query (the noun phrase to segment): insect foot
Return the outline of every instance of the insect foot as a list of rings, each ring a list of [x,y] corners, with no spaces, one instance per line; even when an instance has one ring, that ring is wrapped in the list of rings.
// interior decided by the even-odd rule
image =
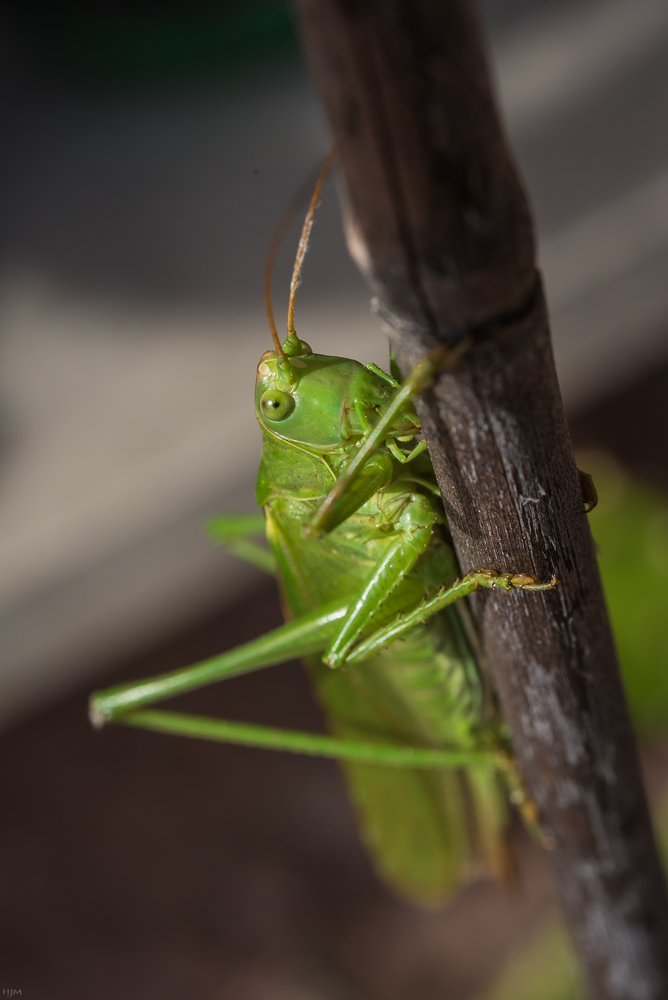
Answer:
[[[559,585],[560,581],[554,573],[549,583],[543,583],[535,576],[531,574],[501,574],[493,570],[483,569],[476,569],[466,575],[476,581],[477,585],[484,588],[508,591],[515,589],[536,591],[537,590],[549,590]]]
[[[538,807],[526,790],[523,778],[516,760],[510,755],[503,755],[496,754],[496,761],[497,767],[504,772],[510,794],[510,800],[520,813],[529,832],[540,846],[545,850],[552,850],[555,846],[554,837],[543,830],[541,826]]]
[[[598,504],[598,495],[593,478],[590,474],[578,469],[578,473],[581,487],[584,505],[586,513],[590,513]]]

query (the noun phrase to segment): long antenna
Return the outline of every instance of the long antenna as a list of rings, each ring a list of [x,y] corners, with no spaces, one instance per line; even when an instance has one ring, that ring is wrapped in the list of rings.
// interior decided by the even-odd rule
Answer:
[[[267,316],[272,337],[278,356],[282,358],[284,354],[277,331],[273,310],[271,289],[274,264],[281,244],[297,213],[305,201],[315,182],[320,179],[323,170],[320,166],[311,171],[306,179],[301,184],[286,206],[273,232],[267,254],[264,275],[264,291]],[[330,155],[326,166],[332,161]]]
[[[288,336],[295,335],[294,319],[295,299],[304,258],[306,253],[316,210],[318,206],[322,187],[335,153],[335,147],[333,147],[319,175],[304,223],[299,243],[291,281],[287,321],[287,330]]]

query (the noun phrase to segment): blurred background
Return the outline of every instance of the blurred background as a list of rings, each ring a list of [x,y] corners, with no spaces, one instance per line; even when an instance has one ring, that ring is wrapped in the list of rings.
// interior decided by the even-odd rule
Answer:
[[[264,632],[281,620],[274,591],[256,572],[207,544],[200,524],[213,511],[252,509],[260,440],[251,404],[255,365],[270,344],[262,299],[262,270],[271,232],[288,199],[329,147],[326,127],[306,71],[289,8],[276,0],[209,3],[9,4],[0,22],[0,117],[4,139],[0,169],[0,696],[3,877],[0,886],[0,986],[32,997],[163,998],[448,1000],[505,995],[557,999],[581,995],[567,947],[553,918],[552,891],[540,855],[518,831],[520,873],[511,891],[478,882],[438,915],[418,913],[389,896],[368,870],[335,766],[256,751],[214,747],[129,731],[92,732],[85,719],[85,695],[94,686],[183,665]],[[592,518],[637,726],[648,742],[647,775],[660,812],[665,768],[662,734],[668,715],[668,279],[668,7],[663,0],[479,0],[501,107],[535,214],[561,384],[581,466],[594,473],[603,502]],[[369,295],[345,251],[334,182],[327,183],[297,304],[297,330],[316,350],[386,363],[387,347],[369,308]],[[237,681],[192,700],[203,711],[299,727],[322,725],[295,665]],[[298,222],[279,255],[274,282],[277,313],[283,315]]]

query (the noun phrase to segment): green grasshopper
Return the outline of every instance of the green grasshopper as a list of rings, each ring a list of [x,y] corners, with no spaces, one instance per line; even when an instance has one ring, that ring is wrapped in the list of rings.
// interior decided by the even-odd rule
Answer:
[[[220,516],[210,522],[212,538],[278,578],[288,622],[242,646],[186,669],[93,694],[90,718],[98,726],[110,721],[169,733],[336,758],[342,763],[363,835],[380,874],[401,894],[426,905],[443,901],[459,881],[481,865],[501,875],[507,867],[508,801],[516,801],[531,819],[531,804],[523,795],[504,724],[493,693],[465,598],[478,588],[548,590],[559,582],[540,583],[534,576],[475,569],[460,577],[434,473],[413,404],[438,371],[457,362],[463,346],[433,352],[414,368],[403,384],[374,365],[312,352],[293,327],[295,294],[328,161],[320,176],[305,220],[291,284],[287,338],[280,344],[270,303],[271,255],[265,285],[274,349],[263,354],[256,372],[255,405],[264,443],[256,493],[263,514]],[[151,704],[210,683],[297,658],[302,658],[325,711],[331,735],[303,733],[148,708]],[[266,531],[269,550],[253,539]]]

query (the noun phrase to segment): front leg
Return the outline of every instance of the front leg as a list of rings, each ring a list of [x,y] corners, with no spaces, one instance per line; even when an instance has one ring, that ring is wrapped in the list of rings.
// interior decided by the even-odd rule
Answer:
[[[390,434],[393,422],[430,384],[438,372],[445,371],[457,364],[462,355],[470,346],[471,341],[468,337],[456,345],[440,345],[432,350],[425,358],[414,366],[403,385],[399,385],[394,379],[390,379],[397,387],[391,399],[383,409],[377,422],[365,435],[355,456],[329,492],[309,524],[310,533],[318,534],[330,532],[340,521],[332,520],[332,512],[336,509],[342,498],[351,488],[372,456],[381,448]],[[421,443],[408,458],[412,460],[425,449]],[[400,461],[405,462],[407,457],[402,455]],[[383,373],[384,378],[389,378]]]
[[[323,661],[331,667],[341,666],[346,660],[350,651],[368,625],[371,619],[391,592],[413,568],[419,559],[426,551],[435,525],[441,518],[426,497],[420,494],[414,494],[402,512],[397,523],[397,538],[389,548],[385,556],[372,573],[359,596],[352,605],[341,627],[324,654]]]
[[[417,608],[406,614],[399,614],[392,622],[376,631],[356,646],[346,657],[346,663],[350,664],[364,661],[417,626],[422,624],[449,605],[481,588],[490,589],[499,589],[509,592],[513,590],[538,591],[553,589],[560,582],[554,574],[549,583],[542,583],[532,574],[499,574],[496,570],[472,570],[462,578],[442,587],[434,597],[422,601]]]

